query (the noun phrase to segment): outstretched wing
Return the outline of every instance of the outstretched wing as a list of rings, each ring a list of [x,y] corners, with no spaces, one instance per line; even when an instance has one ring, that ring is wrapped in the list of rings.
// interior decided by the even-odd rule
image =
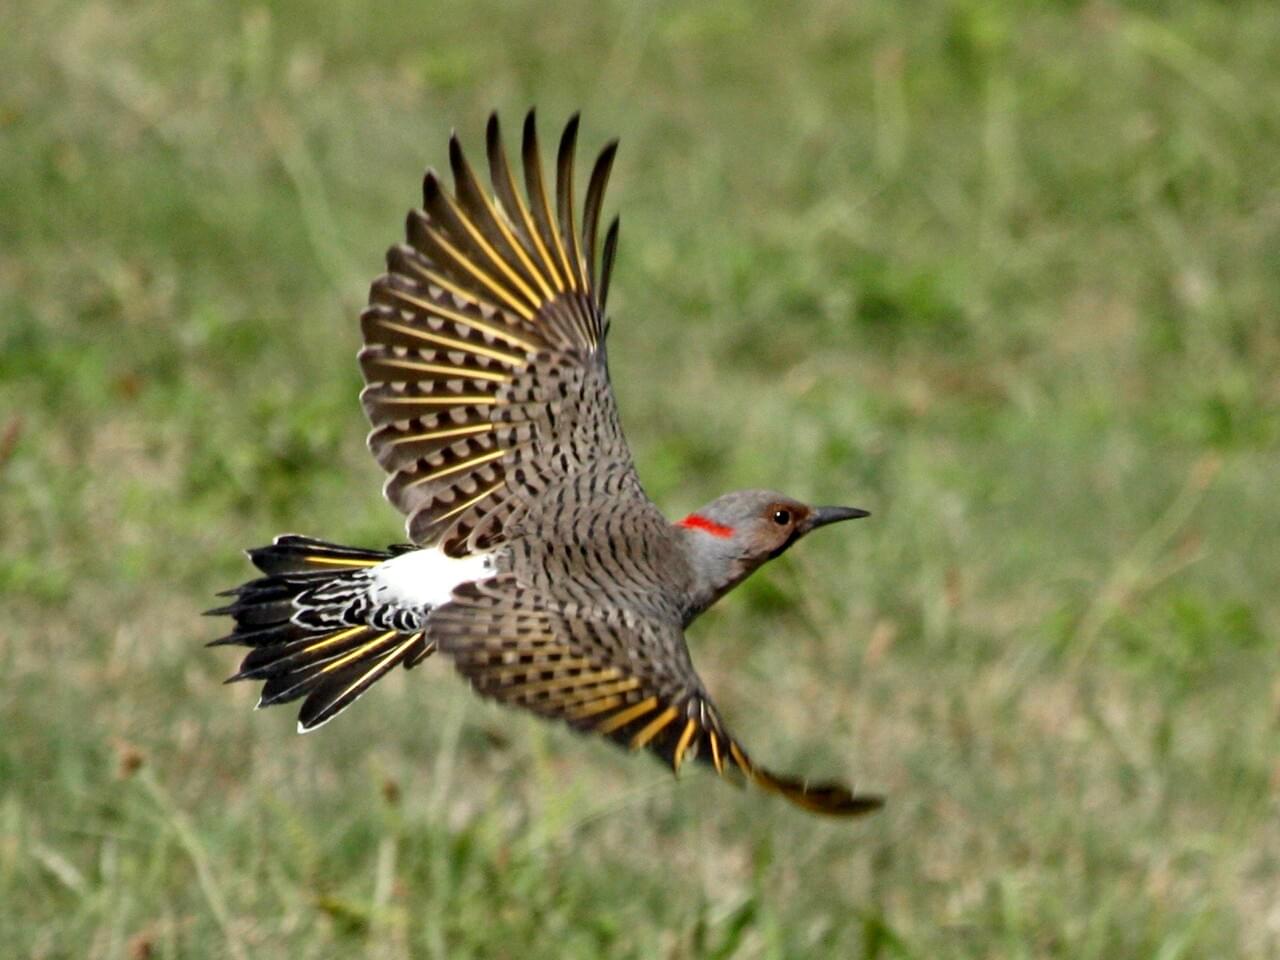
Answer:
[[[576,228],[573,186],[577,117],[570,119],[559,144],[554,207],[544,186],[533,112],[524,123],[522,150],[526,196],[522,197],[506,159],[496,116],[489,118],[487,148],[493,194],[485,193],[454,136],[449,145],[455,193],[449,193],[433,170],[425,175],[423,208],[407,215],[407,242],[388,251],[388,272],[374,282],[362,322],[365,345],[359,357],[366,384],[360,399],[373,426],[368,445],[390,477],[384,490],[390,502],[407,515],[408,536],[420,545],[440,544],[451,556],[487,549],[504,539],[504,522],[542,489],[594,461],[632,464],[618,421],[603,354],[604,314],[619,222],[615,218],[604,241],[602,265],[596,265],[597,233],[603,196],[617,144],[607,144],[594,165],[585,199],[581,232]]]
[[[623,610],[598,611],[570,610],[522,587],[512,576],[507,575],[455,589],[454,601],[433,612],[430,634],[480,694],[568,723],[579,730],[599,733],[630,749],[649,748],[678,772],[686,759],[697,758],[711,765],[722,776],[736,771],[750,781],[810,811],[849,817],[873,811],[883,804],[879,797],[856,794],[840,783],[813,783],[772,773],[751,760],[737,740],[729,734],[694,669],[679,625],[651,623]]]

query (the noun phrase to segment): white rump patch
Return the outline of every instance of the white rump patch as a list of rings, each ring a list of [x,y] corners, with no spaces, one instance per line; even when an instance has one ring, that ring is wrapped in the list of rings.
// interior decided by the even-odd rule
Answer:
[[[454,589],[464,583],[488,579],[495,574],[493,553],[475,554],[459,558],[447,556],[438,546],[401,554],[369,569],[371,594],[376,604],[412,609],[430,609],[449,602]]]

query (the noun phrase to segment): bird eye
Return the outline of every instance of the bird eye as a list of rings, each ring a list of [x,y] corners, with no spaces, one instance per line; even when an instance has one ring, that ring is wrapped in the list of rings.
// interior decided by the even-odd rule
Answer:
[[[777,509],[773,514],[772,518],[775,523],[781,526],[787,526],[791,521],[791,514],[788,510],[782,509]]]

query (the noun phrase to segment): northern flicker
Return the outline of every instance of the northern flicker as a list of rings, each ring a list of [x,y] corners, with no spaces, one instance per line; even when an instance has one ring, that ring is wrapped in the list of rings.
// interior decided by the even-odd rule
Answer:
[[[298,728],[305,732],[330,721],[397,665],[412,668],[440,649],[478,693],[657,754],[676,772],[693,757],[724,775],[751,782],[814,812],[848,816],[875,811],[883,801],[838,784],[775,775],[754,761],[727,729],[690,660],[683,628],[750,573],[820,526],[868,515],[858,508],[811,506],[767,489],[727,493],[679,522],[669,522],[643,491],[619,422],[606,365],[606,305],[620,222],[612,219],[597,260],[598,224],[617,141],[606,144],[589,175],[579,230],[573,189],[578,117],[571,118],[559,142],[553,196],[545,188],[533,112],[529,112],[522,135],[523,194],[507,160],[496,115],[487,122],[487,156],[492,192],[484,190],[455,136],[449,141],[452,193],[433,169],[424,175],[423,206],[408,213],[406,242],[392,247],[362,315],[362,405],[372,425],[368,446],[388,477],[383,493],[405,516],[410,544],[375,552],[287,534],[248,555],[264,575],[225,593],[235,601],[212,612],[235,618],[234,632],[213,642],[251,647],[232,680],[263,681],[259,707],[302,700]]]

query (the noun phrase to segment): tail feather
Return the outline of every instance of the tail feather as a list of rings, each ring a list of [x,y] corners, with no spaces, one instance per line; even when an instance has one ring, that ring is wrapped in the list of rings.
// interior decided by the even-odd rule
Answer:
[[[354,642],[346,643],[346,651],[336,656],[326,651],[312,660],[305,660],[291,668],[272,673],[267,677],[261,694],[259,706],[264,707],[293,701],[322,689],[341,690],[367,670],[373,661],[396,643],[396,635],[392,633],[375,633],[365,628],[353,628],[346,633],[356,633]]]
[[[296,535],[284,535],[268,546],[248,551],[250,559],[265,575],[220,594],[234,600],[207,613],[232,617],[236,623],[232,633],[211,641],[210,645],[235,644],[251,648],[229,681],[263,681],[259,708],[304,698],[299,717],[299,731],[309,731],[335,717],[396,665],[415,666],[435,650],[422,631],[407,632],[369,623],[360,602],[362,572],[412,548],[394,546],[386,552],[354,548]]]
[[[404,662],[414,649],[427,651],[418,658],[430,654],[435,646],[424,642],[423,634],[419,632],[408,636],[391,633],[389,642],[386,634],[371,642],[369,653],[362,652],[359,661],[327,678],[303,703],[299,716],[299,730],[305,732],[324,724],[344,710],[389,671]]]
[[[324,570],[355,569],[374,566],[412,547],[394,546],[385,551],[351,547],[295,534],[277,536],[272,545],[248,551],[251,561],[266,574],[319,573]]]
[[[308,633],[300,638],[282,643],[255,647],[242,660],[239,671],[226,681],[253,680],[268,680],[326,664],[358,649],[369,641],[370,629],[363,625],[327,634]]]

